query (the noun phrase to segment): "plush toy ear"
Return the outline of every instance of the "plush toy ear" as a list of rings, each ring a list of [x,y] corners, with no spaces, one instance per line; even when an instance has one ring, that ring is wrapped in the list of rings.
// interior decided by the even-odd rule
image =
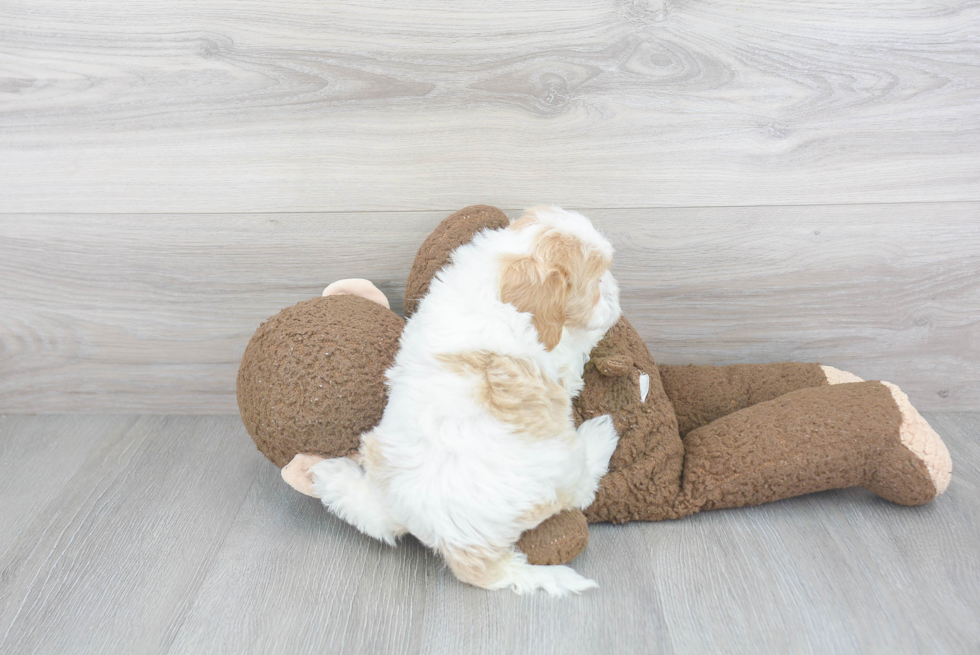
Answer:
[[[502,302],[511,304],[520,311],[532,314],[532,322],[538,333],[539,339],[548,351],[553,350],[560,341],[563,326],[566,319],[566,307],[568,292],[568,276],[560,269],[550,268],[532,256],[525,256],[506,261],[502,268],[500,279],[500,297]]]
[[[390,305],[388,300],[382,291],[376,287],[373,283],[366,279],[352,278],[337,281],[327,286],[322,293],[323,297],[334,295],[353,295],[362,297],[377,303],[390,310]]]
[[[633,360],[628,353],[622,352],[612,354],[596,358],[592,358],[592,361],[598,371],[605,377],[621,377],[627,375],[633,367]]]

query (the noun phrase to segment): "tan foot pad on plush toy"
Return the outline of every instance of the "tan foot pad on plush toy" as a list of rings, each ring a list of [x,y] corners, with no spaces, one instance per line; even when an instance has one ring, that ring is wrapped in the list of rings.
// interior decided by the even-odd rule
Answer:
[[[823,371],[827,379],[827,383],[831,385],[850,383],[863,382],[864,380],[852,373],[829,366],[821,365],[820,367]]]
[[[936,490],[936,495],[944,494],[951,481],[952,464],[949,452],[941,438],[911,404],[907,395],[894,384],[882,381],[883,385],[888,388],[902,415],[902,422],[900,428],[900,436],[903,446],[925,464]]]

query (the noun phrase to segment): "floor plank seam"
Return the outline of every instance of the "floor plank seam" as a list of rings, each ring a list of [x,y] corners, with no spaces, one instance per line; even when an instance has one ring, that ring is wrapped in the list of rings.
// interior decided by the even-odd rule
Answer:
[[[168,628],[158,651],[159,655],[166,655],[172,652],[173,645],[180,633],[196,603],[203,585],[208,579],[228,538],[237,522],[251,491],[258,483],[260,475],[260,467],[255,467],[252,480],[246,488],[236,511],[234,519],[229,522],[220,539],[215,541],[211,553],[199,569],[196,586],[187,594],[187,599],[178,619],[174,620]]]

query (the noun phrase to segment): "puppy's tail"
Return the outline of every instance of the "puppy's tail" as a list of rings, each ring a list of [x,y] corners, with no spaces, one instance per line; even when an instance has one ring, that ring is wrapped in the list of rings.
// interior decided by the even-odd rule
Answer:
[[[597,583],[580,575],[568,566],[529,565],[524,554],[514,550],[499,550],[477,547],[460,548],[447,546],[440,549],[441,554],[458,579],[482,588],[494,590],[509,588],[520,595],[541,589],[554,596],[561,596],[571,593],[580,593],[585,590],[598,587]]]

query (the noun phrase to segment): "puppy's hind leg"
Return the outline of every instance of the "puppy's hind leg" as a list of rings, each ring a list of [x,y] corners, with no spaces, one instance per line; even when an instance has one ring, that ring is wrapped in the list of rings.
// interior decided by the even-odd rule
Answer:
[[[441,554],[457,578],[464,582],[486,589],[495,590],[510,588],[519,595],[541,589],[554,596],[561,596],[571,593],[580,593],[588,589],[598,587],[597,583],[582,576],[567,566],[530,565],[523,554],[513,549],[495,549],[480,547],[455,547],[447,546],[440,549]]]
[[[584,422],[578,427],[577,432],[585,447],[586,466],[587,474],[574,493],[573,506],[580,509],[586,509],[594,500],[601,478],[607,473],[610,460],[618,444],[619,436],[616,432],[611,415],[602,415]]]
[[[313,493],[333,512],[340,518],[356,527],[365,534],[393,546],[397,537],[405,533],[406,529],[393,519],[384,504],[381,492],[358,464],[346,457],[341,458],[326,459],[310,467],[309,471],[312,481]]]

